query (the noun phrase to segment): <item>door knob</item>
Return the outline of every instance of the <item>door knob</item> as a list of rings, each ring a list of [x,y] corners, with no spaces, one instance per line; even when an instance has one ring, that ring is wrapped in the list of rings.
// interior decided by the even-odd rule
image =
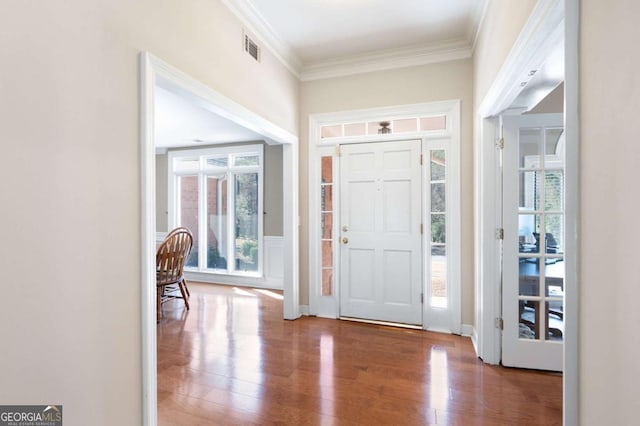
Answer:
[[[347,244],[349,240],[348,239],[347,237],[343,237],[341,241],[342,241],[343,244]]]

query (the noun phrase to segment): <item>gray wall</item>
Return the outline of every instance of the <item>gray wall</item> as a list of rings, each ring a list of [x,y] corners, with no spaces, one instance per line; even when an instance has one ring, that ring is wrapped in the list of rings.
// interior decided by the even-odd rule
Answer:
[[[264,216],[264,235],[271,236],[283,236],[283,230],[283,150],[281,145],[270,146],[265,144],[264,161],[264,210],[266,213]]]
[[[168,154],[157,154],[156,157],[156,232],[168,232],[168,184],[167,180],[168,166]]]

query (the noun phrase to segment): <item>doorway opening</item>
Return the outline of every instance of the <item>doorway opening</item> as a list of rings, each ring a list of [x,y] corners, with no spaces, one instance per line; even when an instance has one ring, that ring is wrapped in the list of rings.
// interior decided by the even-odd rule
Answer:
[[[310,121],[309,170],[310,314],[319,316],[416,325],[424,329],[461,334],[460,234],[460,101],[445,101],[422,104],[313,115]]]
[[[538,2],[530,16],[487,94],[478,107],[475,125],[475,202],[476,310],[477,354],[485,363],[498,364],[502,361],[503,325],[507,322],[503,309],[503,288],[508,284],[502,282],[502,235],[507,236],[507,230],[503,228],[503,218],[502,191],[501,147],[503,136],[501,115],[519,115],[527,110],[510,110],[519,94],[523,93],[536,74],[557,48],[563,53],[561,78],[564,82],[564,121],[561,126],[564,148],[564,196],[562,228],[564,234],[563,253],[551,253],[559,248],[541,227],[541,233],[535,228],[536,210],[519,212],[511,217],[517,223],[514,238],[503,243],[515,244],[515,250],[510,250],[517,260],[508,262],[519,277],[520,257],[524,266],[539,264],[539,269],[559,262],[554,259],[562,257],[563,266],[562,294],[552,294],[558,288],[554,270],[550,272],[551,281],[544,280],[544,272],[537,275],[537,296],[519,294],[509,302],[516,317],[509,319],[518,331],[515,335],[519,340],[519,314],[522,306],[531,318],[532,308],[537,312],[532,316],[538,323],[538,336],[553,344],[545,325],[558,320],[558,302],[562,302],[562,348],[564,424],[577,424],[578,414],[577,396],[578,392],[577,257],[578,238],[577,227],[579,217],[577,196],[578,190],[578,31],[579,4],[574,0]],[[523,249],[520,253],[518,225],[520,212],[524,217],[523,228],[532,222],[527,216],[533,216],[532,244],[526,244],[529,237],[524,235]],[[537,172],[541,177],[544,171],[531,164],[532,171],[525,164],[517,173]],[[541,247],[538,254],[526,251],[537,247]],[[547,317],[547,302],[549,302],[549,314],[556,318]],[[547,241],[554,247],[547,251]],[[532,324],[534,337],[536,333],[536,326]],[[540,242],[536,245],[535,231]],[[519,292],[519,278],[515,287]],[[546,181],[540,177],[540,185]],[[539,320],[545,315],[546,321]]]
[[[141,297],[143,376],[143,418],[145,424],[157,424],[157,385],[155,252],[157,235],[156,230],[156,164],[155,105],[156,97],[163,90],[219,117],[229,125],[253,135],[270,146],[281,146],[282,190],[282,245],[280,261],[282,265],[283,315],[284,319],[297,319],[300,315],[298,290],[298,166],[298,140],[296,136],[259,116],[150,54],[143,52],[140,56],[141,90],[141,206]],[[252,259],[250,249],[245,256],[242,252],[238,264],[257,265],[261,259],[256,251],[256,263]],[[228,173],[236,177],[240,172],[234,168]],[[262,221],[263,212],[255,212]],[[253,161],[254,157],[247,158],[241,161]],[[211,171],[221,171],[213,165]],[[230,248],[228,252],[234,255],[235,250]],[[208,224],[203,216],[200,222]],[[201,258],[208,260],[204,253]]]

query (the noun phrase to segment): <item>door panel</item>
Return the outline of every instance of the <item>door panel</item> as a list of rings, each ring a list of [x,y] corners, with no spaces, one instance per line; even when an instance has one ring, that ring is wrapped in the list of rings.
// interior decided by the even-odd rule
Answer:
[[[542,114],[504,118],[503,182],[503,316],[502,361],[505,366],[562,371],[562,362],[564,323],[563,318],[564,242],[564,143],[562,137],[563,114]]]
[[[420,229],[421,217],[421,196],[420,141],[395,141],[342,146],[340,173],[340,242],[340,316],[413,324],[422,324],[421,239]]]

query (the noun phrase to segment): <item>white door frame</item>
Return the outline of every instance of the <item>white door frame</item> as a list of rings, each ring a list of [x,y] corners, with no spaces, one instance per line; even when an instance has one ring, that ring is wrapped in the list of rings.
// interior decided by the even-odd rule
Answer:
[[[495,145],[500,137],[500,123],[496,117],[510,106],[530,77],[529,72],[539,67],[559,41],[565,44],[565,107],[566,167],[565,171],[566,197],[566,227],[565,326],[563,392],[564,408],[563,413],[565,425],[579,425],[578,410],[578,289],[578,232],[579,221],[578,202],[578,145],[579,118],[578,113],[579,76],[578,71],[579,11],[579,0],[538,0],[530,16],[487,94],[478,107],[474,121],[474,157],[475,175],[474,179],[475,267],[476,298],[475,339],[477,353],[486,363],[497,364],[500,360],[501,336],[497,320],[501,317],[500,246],[495,234],[501,223],[499,156]]]
[[[154,129],[154,91],[157,83],[170,86],[172,90],[196,102],[202,107],[264,136],[268,143],[283,144],[283,209],[284,242],[283,257],[285,263],[283,281],[284,290],[283,315],[284,319],[295,319],[300,316],[298,258],[299,254],[298,223],[298,137],[258,115],[149,53],[143,51],[140,55],[140,118],[141,198],[141,297],[143,424],[152,426],[157,424],[157,352],[156,344],[155,237],[155,152]]]
[[[450,100],[434,102],[329,113],[314,114],[309,117],[309,152],[308,161],[309,179],[308,183],[309,203],[308,207],[309,265],[309,314],[331,318],[339,318],[339,285],[334,274],[334,294],[330,296],[321,296],[320,212],[320,157],[332,155],[334,159],[333,182],[339,182],[337,146],[347,143],[367,143],[383,141],[419,139],[423,141],[423,149],[427,141],[442,139],[450,139],[448,168],[451,176],[450,183],[447,187],[447,198],[451,208],[450,222],[451,226],[447,225],[447,235],[451,244],[448,249],[451,254],[450,272],[448,276],[450,304],[448,325],[439,323],[434,327],[430,327],[428,321],[434,317],[427,310],[427,303],[423,307],[423,328],[438,331],[460,334],[462,330],[461,317],[461,287],[460,266],[461,228],[460,206],[460,100]],[[387,120],[391,118],[429,116],[446,115],[446,129],[437,131],[375,135],[321,139],[321,126],[339,123],[351,123]],[[339,245],[337,223],[334,219],[333,237],[335,246]],[[334,249],[333,265],[335,270],[340,270],[339,259]],[[333,205],[334,211],[339,211],[339,205],[334,195]],[[423,290],[426,294],[426,280],[423,278]],[[428,187],[423,180],[423,188]]]

